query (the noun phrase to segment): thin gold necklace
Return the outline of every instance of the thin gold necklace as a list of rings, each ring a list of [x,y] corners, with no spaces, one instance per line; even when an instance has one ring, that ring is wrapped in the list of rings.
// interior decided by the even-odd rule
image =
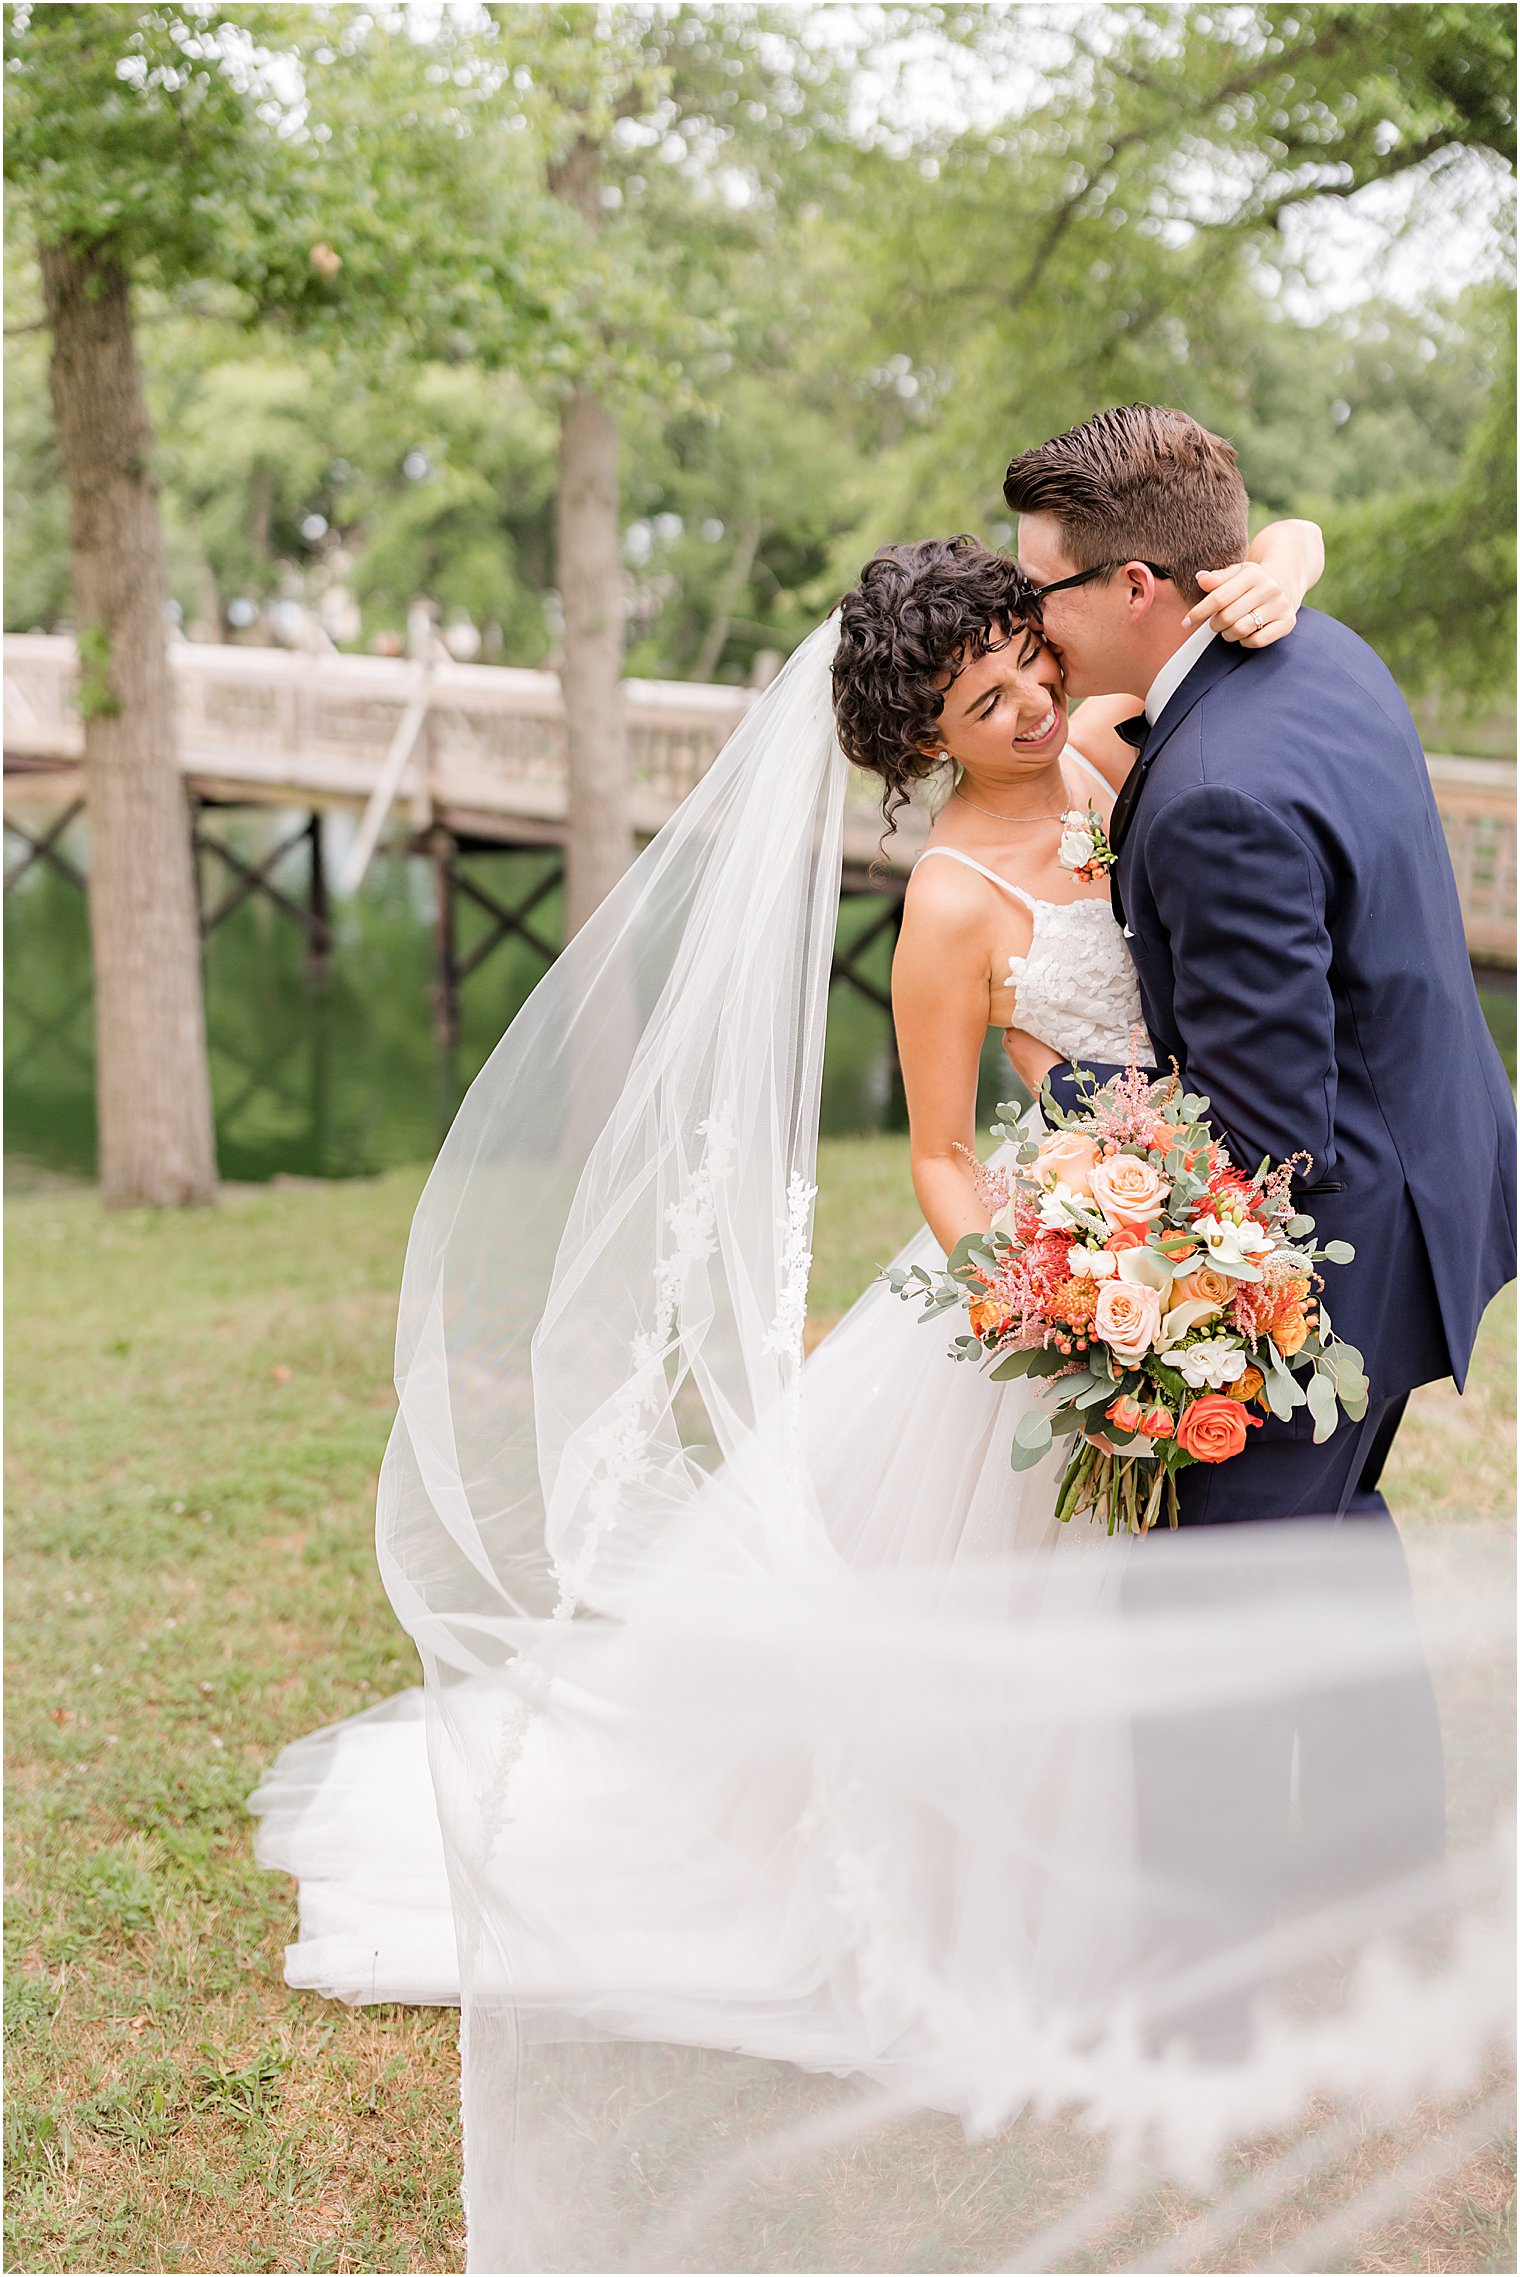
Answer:
[[[1008,816],[986,808],[971,800],[957,787],[953,788],[951,795],[960,799],[974,810],[999,821],[1011,824],[1033,823],[1064,819],[1064,809],[1052,814],[1024,816]]]

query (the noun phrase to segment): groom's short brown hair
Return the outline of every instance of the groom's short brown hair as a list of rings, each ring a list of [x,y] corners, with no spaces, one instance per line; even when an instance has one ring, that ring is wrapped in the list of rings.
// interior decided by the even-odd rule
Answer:
[[[1139,403],[1103,411],[1069,431],[1015,457],[1008,467],[1003,493],[1012,512],[1049,514],[1059,523],[1068,553],[1077,569],[1139,559],[1172,569],[1178,589],[1189,602],[1199,599],[1196,571],[1224,567],[1245,557],[1248,541],[1248,501],[1234,449],[1183,411]]]

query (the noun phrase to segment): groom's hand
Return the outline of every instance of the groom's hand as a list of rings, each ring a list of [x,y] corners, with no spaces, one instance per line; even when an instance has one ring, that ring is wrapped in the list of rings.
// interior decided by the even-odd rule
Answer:
[[[1014,1073],[1032,1098],[1038,1098],[1043,1083],[1053,1070],[1066,1064],[1061,1055],[1037,1039],[1016,1028],[1011,1028],[1004,1032],[1003,1047]]]

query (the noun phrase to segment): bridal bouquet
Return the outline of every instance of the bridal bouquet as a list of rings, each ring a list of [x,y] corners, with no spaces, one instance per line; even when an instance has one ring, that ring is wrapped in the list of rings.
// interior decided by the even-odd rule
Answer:
[[[941,1272],[894,1268],[886,1277],[903,1298],[924,1300],[925,1320],[969,1301],[970,1332],[954,1339],[957,1358],[993,1361],[992,1380],[1024,1376],[1048,1381],[1049,1401],[1020,1418],[1011,1454],[1015,1470],[1038,1463],[1059,1436],[1074,1443],[1057,1498],[1062,1521],[1087,1508],[1142,1534],[1163,1514],[1177,1525],[1177,1477],[1190,1463],[1223,1463],[1242,1451],[1263,1409],[1284,1420],[1307,1405],[1318,1442],[1334,1433],[1340,1408],[1354,1420],[1366,1413],[1368,1386],[1360,1353],[1332,1334],[1316,1267],[1350,1262],[1355,1252],[1345,1241],[1313,1246],[1314,1224],[1290,1199],[1293,1162],[1242,1174],[1207,1127],[1208,1099],[1186,1093],[1175,1075],[1155,1082],[1133,1065],[1125,1074],[1087,1090],[1082,1111],[1068,1116],[1045,1094],[1041,1109],[1052,1129],[1040,1139],[998,1123],[995,1135],[1015,1142],[1010,1167],[978,1168],[984,1192],[996,1209],[991,1231],[959,1242]]]

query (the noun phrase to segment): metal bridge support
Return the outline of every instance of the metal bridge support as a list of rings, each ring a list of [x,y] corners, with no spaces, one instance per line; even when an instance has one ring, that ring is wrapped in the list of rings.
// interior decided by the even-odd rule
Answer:
[[[886,1021],[888,1061],[892,1079],[898,1079],[900,1072],[890,994],[860,968],[863,957],[884,935],[890,933],[894,952],[903,917],[903,895],[901,882],[889,879],[879,886],[862,889],[844,886],[840,905],[863,899],[884,903],[878,914],[842,953],[837,948],[830,969],[830,990],[842,984],[852,988],[883,1012]]]
[[[514,937],[524,940],[547,967],[559,952],[527,919],[564,881],[563,849],[550,845],[512,846],[493,839],[462,839],[437,823],[418,844],[432,863],[435,893],[435,962],[434,1001],[435,1031],[442,1046],[450,1048],[458,1041],[461,984],[505,941]],[[464,856],[486,852],[499,853],[547,852],[555,856],[551,864],[515,902],[503,901],[462,866]],[[461,901],[468,901],[490,918],[489,928],[461,955],[458,942],[458,914]]]
[[[323,855],[321,814],[314,810],[300,828],[277,842],[255,862],[250,862],[227,843],[204,830],[202,818],[209,811],[225,810],[229,802],[199,801],[193,809],[192,834],[201,894],[201,931],[203,942],[248,899],[260,894],[299,925],[307,944],[308,972],[313,979],[323,979],[330,968],[333,940]],[[287,858],[303,846],[309,850],[305,901],[299,900],[274,881],[274,873]],[[204,889],[204,865],[200,857],[212,855],[233,873],[235,882],[219,901],[209,907]]]
[[[44,864],[82,892],[87,890],[85,877],[60,849],[59,842],[71,824],[83,814],[86,801],[81,797],[75,800],[37,835],[9,813],[5,818],[5,829],[19,839],[26,850],[20,858],[5,870],[3,891],[8,895],[23,876],[38,863]]]

